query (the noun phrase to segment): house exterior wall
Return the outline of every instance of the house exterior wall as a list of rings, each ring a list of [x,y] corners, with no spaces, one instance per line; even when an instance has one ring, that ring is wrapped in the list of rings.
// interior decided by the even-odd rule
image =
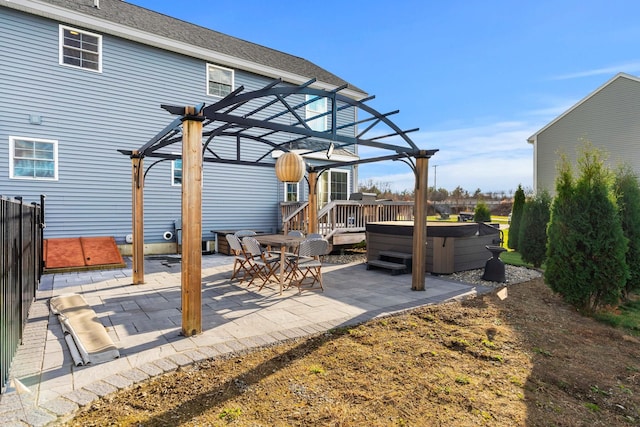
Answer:
[[[8,196],[21,195],[28,201],[38,201],[40,194],[46,194],[46,221],[45,238],[110,235],[115,237],[118,244],[125,243],[125,236],[131,232],[131,160],[116,150],[137,150],[175,118],[160,108],[160,104],[185,105],[215,102],[218,98],[206,95],[206,61],[152,47],[102,33],[102,73],[59,65],[59,22],[9,9],[0,6],[0,77],[0,194]],[[203,169],[203,240],[213,240],[212,229],[252,228],[276,232],[279,228],[279,202],[283,200],[283,188],[271,168],[205,163]],[[145,180],[144,230],[146,243],[162,243],[164,231],[172,230],[181,213],[181,187],[171,185],[171,161],[163,161],[150,169]],[[58,142],[58,179],[54,181],[10,179],[9,137],[41,138]],[[243,85],[249,90],[260,88],[273,79],[235,69],[235,87]],[[248,145],[242,152],[248,155],[265,153],[266,148]],[[167,152],[180,153],[180,145],[167,146]],[[145,158],[145,170],[158,159]],[[41,124],[31,124],[30,117],[39,118]]]
[[[629,165],[640,174],[640,81],[620,75],[596,92],[534,136],[534,178],[536,192],[545,189],[554,194],[558,163],[560,159],[560,153],[564,153],[574,166],[579,155],[578,150],[581,146],[581,141],[588,141],[606,153],[608,165],[614,169],[619,165],[624,163]]]

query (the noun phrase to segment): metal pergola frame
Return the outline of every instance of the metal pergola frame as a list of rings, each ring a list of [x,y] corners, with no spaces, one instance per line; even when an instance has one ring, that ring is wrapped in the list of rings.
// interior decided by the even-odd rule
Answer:
[[[365,104],[372,96],[358,100],[340,94],[346,85],[329,91],[312,87],[315,79],[297,86],[285,84],[279,78],[258,90],[248,91],[242,86],[213,104],[182,107],[163,105],[164,109],[177,116],[172,122],[136,151],[117,150],[131,158],[132,165],[133,284],[144,283],[143,189],[145,176],[151,167],[163,161],[182,159],[182,314],[182,334],[190,336],[201,332],[201,302],[202,170],[204,162],[275,168],[275,162],[269,158],[273,153],[299,150],[306,154],[327,151],[328,161],[320,166],[307,165],[307,180],[309,184],[309,206],[316,206],[316,185],[319,174],[328,169],[389,160],[399,160],[411,166],[416,179],[415,191],[412,284],[412,290],[425,290],[426,218],[428,159],[439,150],[421,150],[407,135],[419,129],[402,130],[388,118],[399,110],[383,114]],[[359,146],[394,152],[391,154],[362,158],[348,162],[330,162],[329,155],[334,148],[355,147]],[[306,106],[319,100],[326,100],[327,111],[306,119]],[[317,214],[309,208],[309,232],[317,232]],[[314,130],[313,121],[325,118],[330,125],[326,131]],[[177,143],[182,143],[182,155],[170,152],[168,147]],[[353,120],[346,122],[338,113],[347,110],[353,111]],[[144,172],[144,157],[156,159]],[[266,152],[257,150],[255,144],[267,147]],[[399,140],[403,145],[388,143],[390,139]],[[379,130],[383,125],[387,129],[385,134]]]

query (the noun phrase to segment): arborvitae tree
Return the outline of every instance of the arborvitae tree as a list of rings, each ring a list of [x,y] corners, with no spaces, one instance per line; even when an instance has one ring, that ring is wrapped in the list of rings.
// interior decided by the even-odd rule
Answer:
[[[551,198],[548,192],[542,191],[532,198],[526,201],[524,207],[520,227],[518,242],[518,249],[523,260],[534,265],[538,269],[546,259],[547,239],[547,228],[550,218],[550,212]]]
[[[526,198],[523,190],[521,184],[519,184],[514,196],[514,200],[509,228],[508,247],[515,250],[519,250],[518,240],[523,210]]]
[[[587,146],[578,161],[580,172],[580,176],[574,184],[570,167],[567,161],[563,159],[556,185],[557,194],[552,207],[551,220],[548,230],[547,266],[544,275],[546,283],[555,291],[563,295],[566,301],[583,310],[592,311],[605,304],[617,304],[628,277],[628,269],[625,258],[627,240],[623,234],[622,227],[608,172],[604,167],[600,152],[591,146]]]
[[[624,235],[628,240],[628,249],[626,255],[626,262],[629,268],[629,276],[624,291],[625,299],[632,292],[640,290],[640,188],[638,177],[629,166],[621,166],[616,173],[614,185],[614,189],[617,196],[619,211]]]
[[[490,210],[487,205],[487,204],[482,201],[479,201],[476,206],[474,212],[474,221],[478,223],[483,222],[491,222],[491,217]]]

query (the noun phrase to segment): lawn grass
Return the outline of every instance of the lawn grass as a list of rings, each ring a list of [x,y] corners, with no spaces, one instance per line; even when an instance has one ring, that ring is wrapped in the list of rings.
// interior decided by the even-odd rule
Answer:
[[[608,324],[617,328],[623,329],[634,335],[640,336],[640,295],[636,294],[632,294],[627,302],[619,306],[616,310],[603,312],[599,313],[594,316],[598,321]]]
[[[500,259],[506,264],[517,266],[520,266],[532,268],[534,266],[522,260],[520,253],[516,251],[507,251],[500,254]]]

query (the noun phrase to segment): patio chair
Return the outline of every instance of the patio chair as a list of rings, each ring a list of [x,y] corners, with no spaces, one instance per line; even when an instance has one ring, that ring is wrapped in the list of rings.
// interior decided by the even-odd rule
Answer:
[[[288,236],[299,237],[305,237],[303,232],[302,232],[298,230],[292,230],[287,233]]]
[[[323,239],[323,238],[322,234],[316,233],[311,233],[306,237],[309,239]]]
[[[324,239],[307,239],[300,243],[298,250],[299,255],[294,262],[291,275],[294,277],[289,286],[296,286],[298,289],[298,294],[300,294],[302,289],[314,289],[317,282],[319,289],[323,291],[323,286],[320,256],[324,255],[328,252],[329,245],[328,241]]]
[[[279,266],[280,257],[276,255],[272,255],[268,252],[263,250],[258,241],[253,236],[247,236],[242,239],[243,246],[246,252],[251,258],[251,269],[249,273],[252,277],[248,285],[249,287],[257,277],[263,281],[259,288],[260,291],[268,281],[274,278],[278,281],[277,273]]]
[[[256,234],[256,232],[255,231],[246,229],[247,230],[239,230],[234,233],[237,238],[241,239],[244,237],[251,236],[255,236]]]
[[[225,236],[234,257],[233,273],[230,280],[236,279],[235,278],[242,270],[243,274],[240,283],[242,283],[251,273],[252,268],[251,265],[251,261],[245,251],[239,238],[233,234],[228,234]]]

